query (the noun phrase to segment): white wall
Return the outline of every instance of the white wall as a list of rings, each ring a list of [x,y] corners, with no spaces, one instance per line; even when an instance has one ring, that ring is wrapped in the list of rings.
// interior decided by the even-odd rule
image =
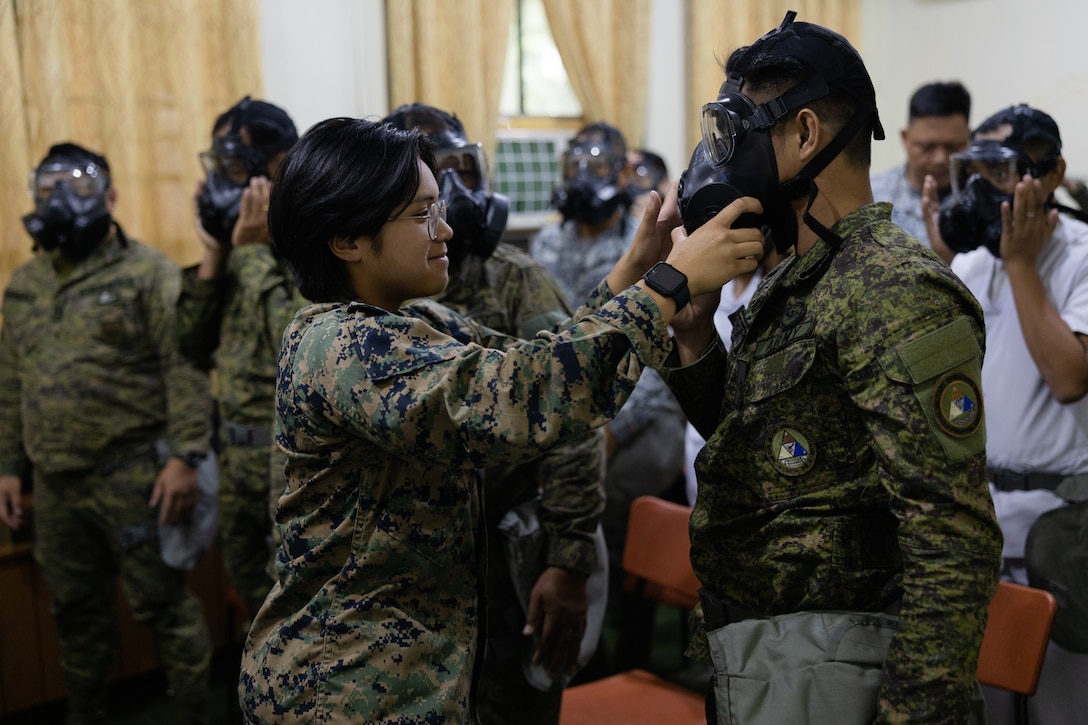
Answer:
[[[918,86],[933,80],[960,79],[973,96],[972,126],[1004,106],[1024,101],[1051,114],[1060,125],[1070,175],[1088,176],[1088,135],[1083,134],[1078,119],[1088,118],[1088,3],[1084,0],[862,0],[862,37],[852,40],[862,53],[877,90],[879,108],[888,139],[874,144],[873,170],[882,170],[904,160],[898,132],[905,124],[909,97]],[[334,115],[383,116],[388,112],[383,0],[260,0],[265,97],[287,109],[301,131],[316,121]],[[679,0],[655,0],[651,25],[649,96],[645,145],[664,156],[674,177],[687,165],[690,149],[685,148],[682,108],[693,114],[696,102],[685,97],[683,28],[686,3]]]
[[[294,120],[300,134],[316,122],[334,116],[369,117],[382,118],[388,113],[384,4],[382,0],[312,0],[304,3],[297,0],[260,0],[261,45],[265,99],[283,107]]]
[[[932,80],[960,79],[972,94],[972,128],[999,109],[1015,103],[1027,103],[1052,115],[1060,127],[1069,176],[1088,176],[1088,135],[1081,124],[1088,115],[1088,64],[1085,60],[1088,41],[1088,1],[1074,0],[862,0],[862,39],[858,45],[877,89],[878,105],[888,141],[874,144],[873,170],[882,170],[904,160],[898,131],[905,126],[910,95],[921,85]]]

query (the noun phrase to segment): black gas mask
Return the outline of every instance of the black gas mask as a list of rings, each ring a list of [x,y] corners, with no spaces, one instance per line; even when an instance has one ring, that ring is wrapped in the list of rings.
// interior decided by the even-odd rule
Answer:
[[[24,226],[39,248],[47,252],[58,250],[71,259],[83,259],[106,238],[113,220],[107,206],[106,194],[109,184],[108,173],[93,162],[82,159],[49,159],[31,174],[30,191],[35,200],[35,211],[22,218]]]
[[[1054,155],[1034,162],[1014,144],[995,140],[977,140],[966,151],[950,156],[950,169],[952,193],[942,206],[938,219],[941,236],[950,249],[958,253],[971,251],[983,246],[995,257],[1000,258],[1000,241],[1003,227],[1001,215],[1002,202],[1013,203],[1013,189],[1025,173],[1037,179],[1055,168],[1058,157]]]
[[[480,144],[468,144],[461,139],[462,145],[449,145],[445,148],[436,150],[436,159],[439,170],[440,197],[447,203],[447,220],[453,232],[451,239],[447,242],[448,254],[454,264],[469,255],[486,260],[493,254],[505,231],[509,213],[509,200],[505,195],[490,193],[486,159]]]
[[[780,26],[730,60],[726,80],[719,93],[719,100],[704,105],[701,118],[702,140],[682,178],[679,203],[686,230],[691,233],[728,204],[743,196],[751,196],[762,202],[762,215],[738,219],[734,226],[759,226],[773,239],[778,253],[784,253],[797,243],[798,231],[792,202],[807,195],[809,199],[803,218],[806,225],[827,242],[835,247],[842,241],[809,213],[818,192],[814,179],[862,129],[871,129],[876,140],[885,138],[875,105],[875,92],[860,57],[844,37],[817,25],[793,22],[797,14],[790,10]],[[831,141],[793,178],[781,184],[770,136],[770,128],[793,111],[830,94],[832,85],[858,102],[857,111]],[[812,75],[784,93],[757,107],[740,91],[750,64],[778,55],[799,60],[812,69]]]
[[[681,175],[678,186],[678,202],[685,229],[690,234],[735,200],[748,195],[758,199],[765,205],[762,215],[744,214],[734,224],[735,228],[768,227],[775,218],[792,218],[792,214],[781,214],[781,204],[768,204],[778,197],[778,173],[775,155],[769,134],[765,131],[748,130],[754,107],[748,99],[738,94],[728,94],[717,102],[722,113],[709,117],[704,113],[704,141],[700,142],[693,153],[689,166]],[[735,121],[743,129],[741,138],[727,126]],[[718,154],[712,154],[708,149],[707,140],[718,145]],[[730,147],[728,153],[722,146],[727,138]],[[785,238],[796,237],[795,229],[791,235],[787,230]],[[716,163],[714,157],[727,159],[722,163]]]
[[[237,133],[232,132],[224,136],[214,138],[211,151],[199,155],[206,174],[205,182],[198,200],[198,209],[202,227],[220,243],[229,245],[234,227],[240,214],[242,195],[251,178],[258,176],[267,176],[267,156],[242,142]]]
[[[292,121],[282,109],[262,101],[254,101],[247,96],[222,116],[230,119],[230,127],[227,133],[213,137],[212,149],[198,155],[206,175],[205,183],[198,200],[198,210],[202,227],[220,243],[229,245],[234,227],[240,214],[242,195],[250,180],[256,177],[269,177],[269,163],[275,154],[290,147],[297,139],[297,132]],[[243,127],[248,132],[250,143],[242,142]]]
[[[626,162],[625,150],[621,149],[618,155],[611,152],[605,140],[576,139],[569,150],[564,153],[562,163],[563,183],[552,191],[552,206],[559,211],[565,221],[572,221],[590,224],[599,224],[611,218],[619,208],[628,206],[631,201],[629,194],[619,186],[619,175]]]

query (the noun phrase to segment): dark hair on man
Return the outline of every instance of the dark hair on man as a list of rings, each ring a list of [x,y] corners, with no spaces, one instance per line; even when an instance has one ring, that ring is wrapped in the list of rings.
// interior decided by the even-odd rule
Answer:
[[[744,71],[744,94],[750,96],[755,95],[767,100],[780,95],[809,79],[815,73],[808,64],[797,58],[772,52],[758,54],[750,61]],[[861,103],[832,83],[828,95],[803,105],[815,110],[823,122],[829,124],[833,135],[843,129],[860,107]],[[844,157],[854,163],[870,165],[872,127],[862,126],[841,152]],[[799,108],[784,116],[774,128],[780,129],[783,122],[796,116]]]
[[[1056,166],[1062,150],[1062,141],[1057,123],[1049,114],[1024,104],[1017,104],[1005,108],[985,119],[971,136],[994,131],[1005,125],[1010,126],[1010,131],[1004,142],[1007,146],[1018,148],[1030,157],[1036,164],[1036,172],[1041,176],[1053,170]]]
[[[332,253],[329,243],[336,239],[366,237],[378,253],[381,248],[381,230],[388,220],[402,213],[416,195],[420,181],[419,161],[423,161],[434,173],[437,164],[428,139],[416,130],[402,131],[385,124],[350,118],[332,118],[314,125],[287,153],[272,185],[269,209],[269,230],[277,251],[291,268],[300,292],[313,302],[347,301],[355,297],[343,262]]]
[[[107,159],[103,156],[72,142],[63,142],[51,146],[38,165],[42,166],[48,162],[57,162],[61,161],[93,164],[98,167],[104,172],[105,184],[107,189],[110,185],[110,168]]]
[[[971,96],[963,84],[957,81],[929,83],[918,88],[911,97],[909,105],[909,121],[924,117],[939,117],[960,115],[969,120],[971,107]]]

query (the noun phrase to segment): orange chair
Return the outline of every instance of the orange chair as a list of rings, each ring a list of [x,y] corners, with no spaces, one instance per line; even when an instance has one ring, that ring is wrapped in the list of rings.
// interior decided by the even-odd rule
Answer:
[[[1014,692],[1016,724],[1027,725],[1027,699],[1035,693],[1047,649],[1056,608],[1055,597],[1046,591],[1001,580],[990,604],[988,618],[980,649],[976,678],[981,684]]]
[[[690,566],[688,525],[691,509],[656,497],[642,496],[632,502],[623,555],[624,589],[631,594],[673,607],[691,609],[698,600],[699,582]],[[706,725],[704,694],[667,681],[645,670],[634,669],[613,676],[568,688],[563,695],[559,725],[628,725],[669,723],[673,725]]]

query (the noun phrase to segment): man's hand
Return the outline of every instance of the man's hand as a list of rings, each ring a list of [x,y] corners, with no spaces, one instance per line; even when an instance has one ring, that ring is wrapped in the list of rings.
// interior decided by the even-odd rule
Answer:
[[[1058,218],[1058,209],[1045,210],[1046,197],[1039,179],[1026,175],[1016,184],[1012,205],[1004,201],[1001,208],[1002,230],[999,249],[1001,257],[1007,267],[1021,265],[1034,271],[1038,258],[1054,231]]]
[[[178,458],[172,456],[157,476],[149,503],[150,508],[161,505],[159,520],[159,525],[170,525],[177,524],[185,520],[194,505],[199,484],[196,470]]]
[[[237,247],[249,244],[260,244],[271,245],[271,238],[268,228],[267,215],[269,206],[270,190],[270,181],[264,177],[255,177],[250,180],[248,187],[243,192],[239,218],[232,232],[232,245]]]
[[[23,513],[21,505],[21,480],[18,476],[10,475],[0,475],[0,520],[13,530],[17,530],[21,527]]]
[[[576,667],[586,623],[588,601],[586,588],[587,577],[556,567],[548,567],[542,572],[531,593],[530,604],[523,635],[530,636],[535,632],[540,632],[539,644],[533,658],[533,664],[542,665],[551,676],[569,673]]]
[[[918,240],[924,243],[928,242],[932,250],[948,265],[956,254],[948,245],[941,234],[939,224],[939,217],[941,209],[937,181],[932,175],[926,175],[923,183],[921,207],[923,219],[928,239]]]

